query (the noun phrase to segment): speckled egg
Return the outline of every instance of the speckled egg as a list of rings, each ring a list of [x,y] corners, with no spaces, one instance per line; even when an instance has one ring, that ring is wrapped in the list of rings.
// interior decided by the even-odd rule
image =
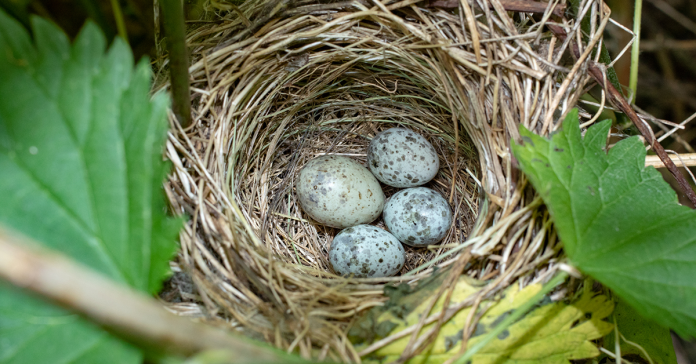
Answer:
[[[369,170],[353,159],[335,155],[324,155],[311,160],[301,170],[295,185],[299,202],[303,210],[316,221],[324,225],[337,228],[344,228],[374,221],[381,214],[384,204],[385,197],[378,182]]]
[[[370,143],[368,151],[368,165],[373,174],[382,182],[390,186],[401,188],[419,186],[424,184],[433,179],[439,170],[439,159],[433,146],[421,135],[411,130],[402,128],[391,128],[377,134]]]
[[[329,261],[333,269],[338,275],[345,276],[352,274],[357,278],[389,277],[399,272],[405,263],[405,250],[396,237],[384,230],[370,225],[358,225],[341,231],[334,237],[329,253]]]
[[[452,213],[446,200],[437,192],[428,188],[419,187],[402,190],[392,196],[385,206],[383,214],[384,221],[390,232],[403,243],[415,247],[421,247],[437,243],[445,237],[452,223]]]

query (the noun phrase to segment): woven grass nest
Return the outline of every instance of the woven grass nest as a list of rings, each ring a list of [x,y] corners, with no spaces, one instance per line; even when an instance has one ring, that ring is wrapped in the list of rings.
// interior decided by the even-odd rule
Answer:
[[[556,4],[536,3],[537,14],[509,11],[511,5],[498,0],[446,1],[346,1],[342,2],[250,0],[239,6],[216,11],[215,20],[189,23],[194,124],[184,130],[173,121],[166,153],[175,168],[165,187],[174,210],[190,217],[181,236],[181,251],[173,269],[190,278],[195,289],[167,303],[178,314],[196,316],[223,327],[232,328],[307,357],[359,362],[359,355],[345,335],[357,316],[385,302],[384,285],[414,284],[439,272],[467,275],[484,283],[477,299],[490,298],[509,286],[549,280],[557,269],[562,253],[544,208],[518,168],[509,148],[521,124],[542,135],[552,132],[589,84],[585,70],[589,52],[579,62],[562,65],[570,43],[554,37],[544,24],[554,23],[566,30],[569,39],[585,39],[583,46],[598,44],[610,14],[600,1],[581,1],[577,17],[587,16],[592,29],[582,36],[579,21],[560,17]],[[408,248],[405,268],[392,278],[351,279],[334,276],[327,261],[328,247],[338,230],[316,224],[300,209],[293,189],[297,172],[310,158],[329,153],[344,155],[365,163],[368,142],[377,132],[395,126],[405,126],[425,136],[439,152],[441,170],[427,186],[446,196],[455,215],[454,223],[443,243],[426,248]],[[387,197],[397,190],[384,187]]]

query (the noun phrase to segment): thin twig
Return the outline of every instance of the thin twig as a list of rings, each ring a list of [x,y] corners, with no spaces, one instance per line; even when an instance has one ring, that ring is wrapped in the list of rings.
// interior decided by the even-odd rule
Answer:
[[[610,102],[614,105],[629,118],[653,148],[664,164],[678,182],[682,190],[691,202],[696,205],[696,195],[687,180],[680,172],[665,150],[655,137],[647,123],[640,118],[628,102],[614,86],[609,82],[603,82],[606,80],[602,66],[591,60],[588,66],[588,72],[600,86],[604,88]],[[549,29],[559,38],[565,40],[566,36],[565,30],[560,26],[549,24]],[[580,52],[577,45],[573,40],[571,48],[574,57],[580,57]]]
[[[681,25],[685,28],[696,34],[696,23],[687,16],[681,13],[664,0],[649,0],[652,4],[664,13],[670,17],[677,23]]]

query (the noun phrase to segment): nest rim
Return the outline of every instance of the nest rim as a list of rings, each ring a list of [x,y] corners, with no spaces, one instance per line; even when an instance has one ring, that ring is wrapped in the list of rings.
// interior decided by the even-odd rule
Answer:
[[[390,9],[368,9],[356,1],[351,9],[331,10],[332,4],[319,4],[330,10],[313,8],[285,10],[285,18],[272,19],[279,14],[264,13],[273,2],[247,2],[239,9],[241,15],[232,15],[220,25],[199,27],[188,34],[194,49],[194,62],[190,69],[193,78],[197,117],[192,126],[184,130],[170,117],[172,129],[166,155],[176,167],[166,187],[173,210],[193,216],[182,235],[182,251],[175,268],[190,274],[199,296],[196,303],[171,307],[183,314],[194,314],[244,331],[290,351],[297,350],[305,357],[332,357],[347,361],[361,360],[345,336],[353,315],[384,303],[383,286],[403,282],[412,284],[445,268],[457,267],[460,262],[480,262],[484,267],[470,276],[489,281],[488,296],[513,283],[523,285],[548,278],[557,267],[553,260],[559,253],[555,236],[548,228],[550,219],[520,173],[515,176],[510,156],[500,156],[518,136],[516,126],[521,124],[543,134],[553,129],[561,117],[553,117],[555,96],[564,95],[566,112],[578,97],[588,77],[579,72],[564,75],[573,87],[559,85],[549,76],[544,82],[548,95],[536,92],[538,107],[529,110],[529,98],[520,94],[524,81],[540,83],[538,73],[561,72],[532,61],[534,57],[512,57],[510,63],[491,64],[488,70],[469,68],[476,59],[471,42],[449,52],[432,51],[434,21],[424,30],[409,23],[409,16],[420,16],[421,23],[428,23],[429,17],[447,18],[441,9],[417,8],[400,19]],[[342,278],[319,266],[302,266],[277,258],[264,237],[266,223],[255,222],[250,211],[259,206],[245,205],[238,192],[245,165],[235,160],[236,153],[264,147],[260,140],[241,147],[237,142],[238,132],[258,139],[259,129],[240,130],[239,125],[253,114],[258,117],[251,125],[267,122],[266,145],[279,145],[281,127],[295,124],[286,117],[297,106],[285,99],[261,113],[269,93],[278,96],[285,85],[289,91],[300,80],[304,80],[299,90],[325,87],[326,80],[309,79],[313,74],[351,73],[344,63],[368,65],[380,52],[384,53],[385,64],[401,56],[422,73],[429,67],[444,80],[436,87],[427,103],[438,104],[440,121],[458,126],[438,134],[426,115],[398,120],[406,113],[379,114],[370,121],[345,121],[340,133],[366,137],[359,128],[376,131],[374,123],[402,125],[421,132],[433,143],[444,136],[454,139],[454,165],[465,165],[475,191],[476,208],[465,238],[448,236],[449,256],[442,248],[430,261],[399,276],[380,278]],[[374,23],[401,29],[404,34],[387,42],[378,38]],[[384,101],[400,90],[397,83],[372,86],[383,91]],[[229,38],[232,29],[240,29],[251,19],[262,25]],[[317,51],[303,36],[333,44]],[[373,49],[350,59],[350,52],[371,42]],[[346,147],[342,151],[364,163],[364,156]],[[365,23],[363,37],[347,34]],[[313,126],[339,125],[335,117]],[[491,29],[490,24],[474,20],[480,29]],[[301,209],[295,208],[293,217],[302,220]],[[276,87],[275,91],[260,86],[263,81]],[[318,57],[319,52],[334,52],[331,57]],[[433,183],[447,186],[452,178]],[[296,171],[305,156],[294,161]],[[221,136],[221,131],[233,134],[232,139]],[[258,157],[245,166],[259,165]],[[442,110],[450,110],[449,117],[442,118]],[[454,196],[454,189],[439,191]],[[464,108],[463,101],[473,101],[471,106]],[[396,31],[388,27],[385,37]],[[512,113],[523,109],[522,117]],[[452,164],[446,156],[444,165]],[[283,173],[276,169],[270,175]]]

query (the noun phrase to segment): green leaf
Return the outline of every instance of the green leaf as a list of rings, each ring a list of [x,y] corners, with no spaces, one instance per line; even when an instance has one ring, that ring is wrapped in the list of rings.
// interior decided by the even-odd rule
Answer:
[[[522,168],[548,207],[569,259],[577,268],[609,287],[644,316],[685,336],[696,336],[696,226],[696,212],[678,203],[676,194],[653,167],[645,167],[645,148],[636,136],[620,141],[607,154],[604,149],[610,126],[610,121],[601,122],[588,129],[583,139],[580,133],[577,110],[572,110],[563,123],[562,129],[548,140],[521,128],[523,145],[513,144],[513,151]]]
[[[133,69],[133,56],[125,43],[117,39],[107,51],[105,38],[94,24],[87,23],[72,46],[59,28],[39,18],[32,18],[33,41],[22,27],[0,10],[0,153],[0,223],[20,232],[84,264],[121,283],[149,293],[155,293],[168,273],[168,261],[176,249],[176,236],[182,221],[167,217],[162,182],[169,167],[161,160],[166,131],[166,96],[161,94],[150,100],[150,69],[146,59]],[[0,319],[0,362],[26,363],[80,362],[59,360],[59,352],[68,356],[77,350],[74,344],[57,347],[54,352],[43,352],[41,337],[63,342],[72,337],[68,333],[77,331],[104,338],[94,355],[112,355],[114,350],[124,352],[125,345],[65,312],[5,288],[0,290],[3,304]],[[28,301],[36,317],[59,316],[56,324],[15,320],[12,315]],[[6,330],[8,322],[15,322],[13,329],[27,333],[19,340]],[[21,359],[33,351],[44,354],[40,360]]]
[[[646,354],[650,356],[652,363],[659,364],[677,364],[676,356],[670,332],[669,330],[656,324],[652,321],[644,319],[628,305],[621,300],[616,300],[616,306],[612,315],[615,320],[619,332],[623,335],[626,340],[620,339],[620,344],[621,356],[632,362],[638,362],[631,356],[638,356],[643,358],[643,362],[650,362],[646,356]],[[615,352],[615,333],[611,332],[604,338],[604,347],[611,352]],[[638,344],[641,348],[637,347]]]

